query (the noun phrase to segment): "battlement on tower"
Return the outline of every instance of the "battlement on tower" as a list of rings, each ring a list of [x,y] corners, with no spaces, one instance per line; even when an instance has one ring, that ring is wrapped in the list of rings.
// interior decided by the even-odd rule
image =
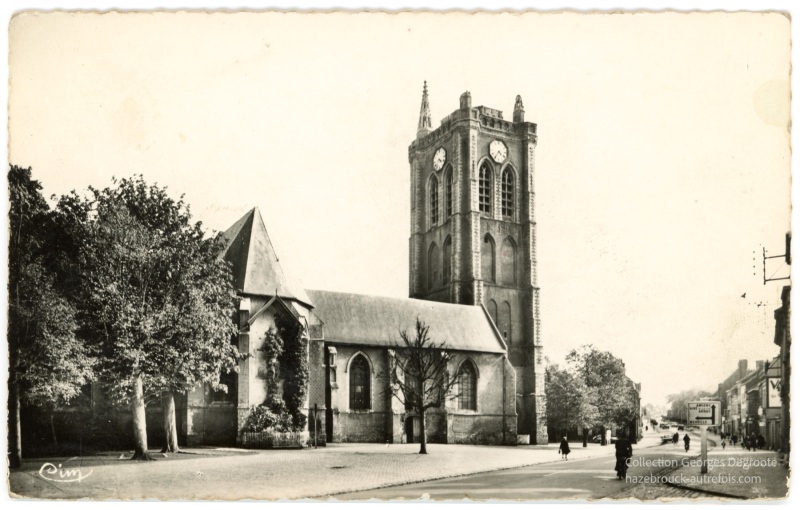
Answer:
[[[490,131],[503,132],[536,137],[537,133],[537,124],[530,122],[521,122],[515,123],[503,119],[502,111],[482,106],[478,106],[467,110],[457,109],[441,120],[440,125],[434,130],[413,140],[409,148],[412,151],[420,147],[428,146],[437,142],[442,136],[447,134],[454,128],[457,123],[468,121],[477,121],[483,129]]]

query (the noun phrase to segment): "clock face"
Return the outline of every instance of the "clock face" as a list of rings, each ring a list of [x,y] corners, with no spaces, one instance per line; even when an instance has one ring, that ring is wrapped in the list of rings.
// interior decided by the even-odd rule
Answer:
[[[507,157],[507,148],[503,141],[495,140],[490,143],[489,148],[489,153],[491,157],[495,162],[500,163],[504,161]]]
[[[433,158],[433,163],[434,169],[438,171],[444,166],[446,159],[446,153],[445,149],[440,147],[435,151]]]

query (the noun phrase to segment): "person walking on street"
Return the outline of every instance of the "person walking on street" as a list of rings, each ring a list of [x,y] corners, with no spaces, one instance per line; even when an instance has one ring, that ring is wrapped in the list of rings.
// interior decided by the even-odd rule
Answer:
[[[765,449],[766,445],[766,439],[760,432],[757,438],[757,444],[759,449]]]
[[[679,436],[678,432],[675,432],[672,439],[673,443],[673,445],[677,445],[677,444],[679,440]]]
[[[615,444],[615,455],[616,459],[615,468],[617,474],[618,480],[622,480],[625,478],[628,466],[628,461],[632,456],[632,446],[630,440],[628,440],[624,432],[619,434],[619,436]]]
[[[687,433],[686,435],[685,433],[683,440],[685,447],[685,451],[688,452],[690,447],[690,438]]]
[[[566,436],[563,436],[563,437],[560,443],[559,452],[562,456],[563,460],[568,460],[568,455],[571,451]]]
[[[733,446],[736,446],[738,441],[738,436],[735,434],[733,434],[731,440],[732,438],[732,442]]]

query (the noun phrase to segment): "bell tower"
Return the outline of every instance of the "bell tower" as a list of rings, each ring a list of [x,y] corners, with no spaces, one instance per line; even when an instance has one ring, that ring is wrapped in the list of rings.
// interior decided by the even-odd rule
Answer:
[[[501,111],[483,106],[473,107],[470,92],[460,96],[459,108],[443,119],[437,129],[432,128],[428,90],[425,82],[416,139],[409,145],[411,216],[409,294],[412,298],[472,305],[483,305],[505,339],[509,358],[516,371],[518,434],[529,434],[531,444],[547,444],[547,433],[545,417],[544,360],[540,336],[539,289],[537,282],[534,165],[537,137],[536,124],[524,120],[524,106],[520,96],[516,96],[512,121],[505,120]]]

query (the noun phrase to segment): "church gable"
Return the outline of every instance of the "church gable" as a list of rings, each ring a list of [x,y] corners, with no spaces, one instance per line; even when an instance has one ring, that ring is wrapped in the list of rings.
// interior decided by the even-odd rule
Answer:
[[[248,295],[277,296],[289,300],[295,300],[307,305],[312,305],[303,288],[287,275],[279,261],[258,208],[253,208],[222,234],[225,247],[220,257],[232,264],[235,288],[241,293]]]

